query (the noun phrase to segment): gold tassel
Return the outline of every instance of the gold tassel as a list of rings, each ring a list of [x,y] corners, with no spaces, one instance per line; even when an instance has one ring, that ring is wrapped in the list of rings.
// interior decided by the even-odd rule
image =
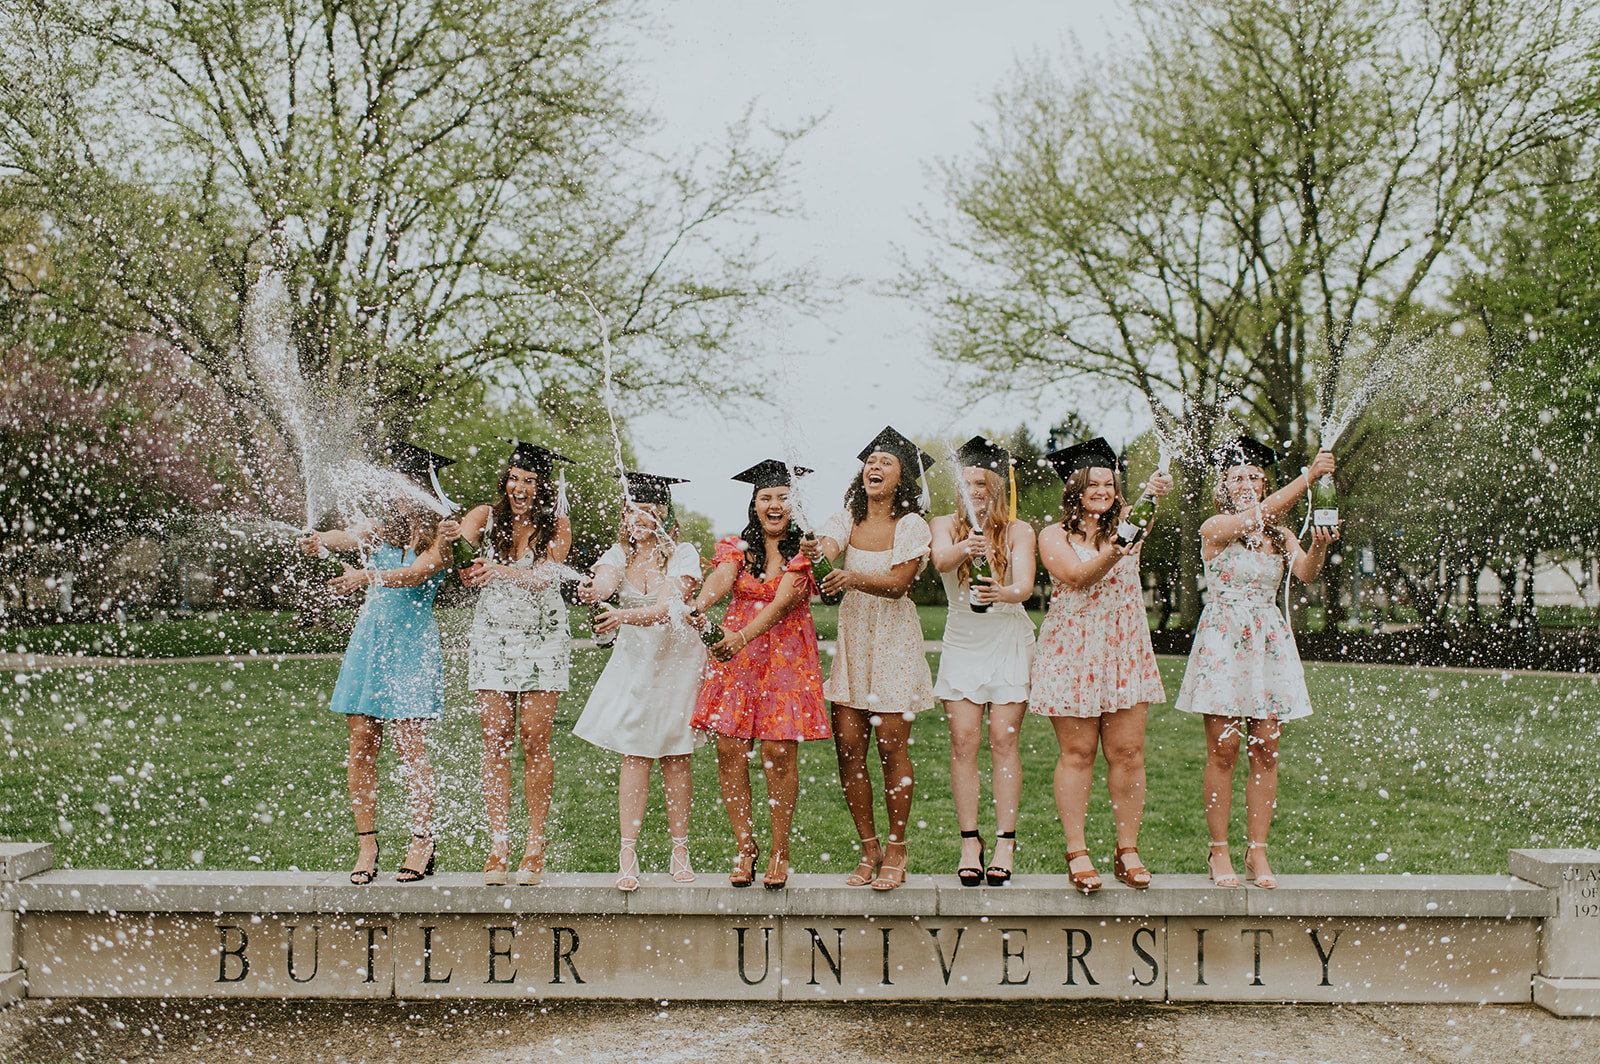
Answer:
[[[1015,472],[1015,460],[1008,461],[1009,495],[1008,520],[1012,522],[1017,521],[1017,492]]]

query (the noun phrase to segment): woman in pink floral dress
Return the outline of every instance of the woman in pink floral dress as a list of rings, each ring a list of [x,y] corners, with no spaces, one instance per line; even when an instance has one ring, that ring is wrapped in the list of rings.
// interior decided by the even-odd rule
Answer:
[[[1312,710],[1292,633],[1275,599],[1288,571],[1305,583],[1318,579],[1336,530],[1314,529],[1310,551],[1302,552],[1295,534],[1281,523],[1318,477],[1335,471],[1331,453],[1320,451],[1305,474],[1268,496],[1267,470],[1275,468],[1276,453],[1257,441],[1241,435],[1219,454],[1222,476],[1214,497],[1219,512],[1201,525],[1202,552],[1208,591],[1175,709],[1204,715],[1208,747],[1202,793],[1211,842],[1207,863],[1211,877],[1219,886],[1240,886],[1230,858],[1228,838],[1233,776],[1242,739],[1247,735],[1249,770],[1245,786],[1248,842],[1246,876],[1265,889],[1278,885],[1266,857],[1267,836],[1277,801],[1279,722],[1309,715]]]
[[[1144,740],[1148,703],[1165,701],[1150,638],[1138,568],[1138,547],[1118,544],[1118,526],[1127,505],[1120,489],[1116,453],[1104,439],[1096,439],[1047,455],[1065,482],[1062,521],[1039,532],[1039,554],[1056,587],[1040,633],[1031,675],[1030,712],[1050,717],[1061,750],[1054,774],[1055,800],[1066,837],[1069,878],[1086,895],[1102,886],[1085,842],[1085,823],[1097,748],[1104,749],[1117,841],[1113,870],[1117,878],[1140,890],[1149,886],[1151,876],[1138,857],[1137,840],[1145,797]],[[1157,473],[1148,486],[1158,498],[1171,490],[1171,478]]]

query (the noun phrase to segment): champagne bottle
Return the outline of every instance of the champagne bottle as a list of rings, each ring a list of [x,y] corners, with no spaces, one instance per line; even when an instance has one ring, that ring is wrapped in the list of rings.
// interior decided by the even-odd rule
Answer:
[[[1146,534],[1155,517],[1157,509],[1157,501],[1147,488],[1133,505],[1118,526],[1117,535],[1117,543],[1122,546],[1130,546],[1138,543]]]
[[[987,553],[971,560],[968,603],[970,611],[976,613],[988,613],[991,608],[991,603],[978,603],[972,597],[972,591],[979,587],[983,579],[992,576],[992,567]]]
[[[708,648],[722,641],[726,636],[725,630],[718,624],[712,621],[705,630],[699,633],[701,640]],[[699,611],[693,611],[695,616],[700,616]]]
[[[326,546],[319,543],[316,559],[315,570],[319,579],[325,582],[341,575],[345,568]]]
[[[821,600],[826,605],[837,605],[842,600],[843,592],[831,593],[822,593],[820,590],[823,580],[835,569],[835,565],[827,559],[825,555],[819,554],[816,559],[812,561],[811,567],[813,578],[818,589]],[[813,534],[807,533],[811,538],[815,538]]]
[[[1312,490],[1312,523],[1315,528],[1336,529],[1339,524],[1338,504],[1334,482],[1331,474],[1325,474],[1313,483]]]
[[[458,536],[452,543],[452,563],[454,568],[459,571],[470,567],[480,554],[479,548],[471,543],[463,537]]]
[[[590,622],[593,641],[597,648],[609,649],[613,647],[619,633],[620,629],[615,629],[605,633],[595,632],[594,627],[599,618],[600,611],[606,606],[617,607],[618,603],[618,594],[614,592],[610,599],[591,605]]]

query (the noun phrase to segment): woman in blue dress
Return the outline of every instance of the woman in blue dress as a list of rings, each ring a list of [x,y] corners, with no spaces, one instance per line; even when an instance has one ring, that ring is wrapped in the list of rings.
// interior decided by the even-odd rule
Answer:
[[[425,744],[425,724],[440,717],[443,703],[443,658],[432,605],[447,569],[445,532],[453,534],[453,521],[442,530],[439,516],[418,502],[397,500],[374,525],[352,531],[310,532],[301,543],[311,555],[326,550],[360,550],[366,558],[364,568],[349,567],[328,583],[341,596],[365,588],[368,592],[344,656],[329,709],[349,717],[347,775],[360,851],[350,882],[363,885],[375,879],[379,852],[376,836],[377,762],[385,723],[393,723],[411,805],[411,841],[396,880],[410,883],[434,872],[434,844],[430,833],[435,786]]]

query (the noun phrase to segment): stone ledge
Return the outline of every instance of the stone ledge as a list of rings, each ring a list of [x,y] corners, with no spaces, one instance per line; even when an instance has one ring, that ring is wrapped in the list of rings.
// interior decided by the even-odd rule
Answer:
[[[0,973],[0,1009],[21,1000],[26,996],[26,972],[19,970],[15,970],[10,972]]]
[[[1558,1017],[1600,1017],[1600,979],[1584,978],[1553,978],[1535,974],[1532,983],[1533,1002]]]
[[[486,887],[476,873],[444,873],[411,885],[384,879],[367,886],[349,885],[347,872],[294,872],[55,870],[0,886],[0,907],[25,912],[115,912],[401,914],[485,914],[514,913],[713,916],[968,917],[1195,917],[1548,918],[1556,915],[1556,899],[1548,890],[1511,876],[1282,876],[1279,889],[1218,888],[1202,875],[1157,875],[1151,889],[1140,893],[1112,880],[1096,895],[1080,896],[1064,875],[1020,875],[1007,887],[962,888],[953,876],[912,876],[905,886],[887,893],[843,886],[836,875],[794,875],[785,891],[729,887],[721,874],[703,874],[695,884],[677,884],[664,874],[645,874],[640,890],[626,895],[615,889],[613,874],[548,874],[541,886]]]
[[[53,866],[53,844],[24,842],[20,843],[0,843],[0,883],[20,881],[49,869]]]

